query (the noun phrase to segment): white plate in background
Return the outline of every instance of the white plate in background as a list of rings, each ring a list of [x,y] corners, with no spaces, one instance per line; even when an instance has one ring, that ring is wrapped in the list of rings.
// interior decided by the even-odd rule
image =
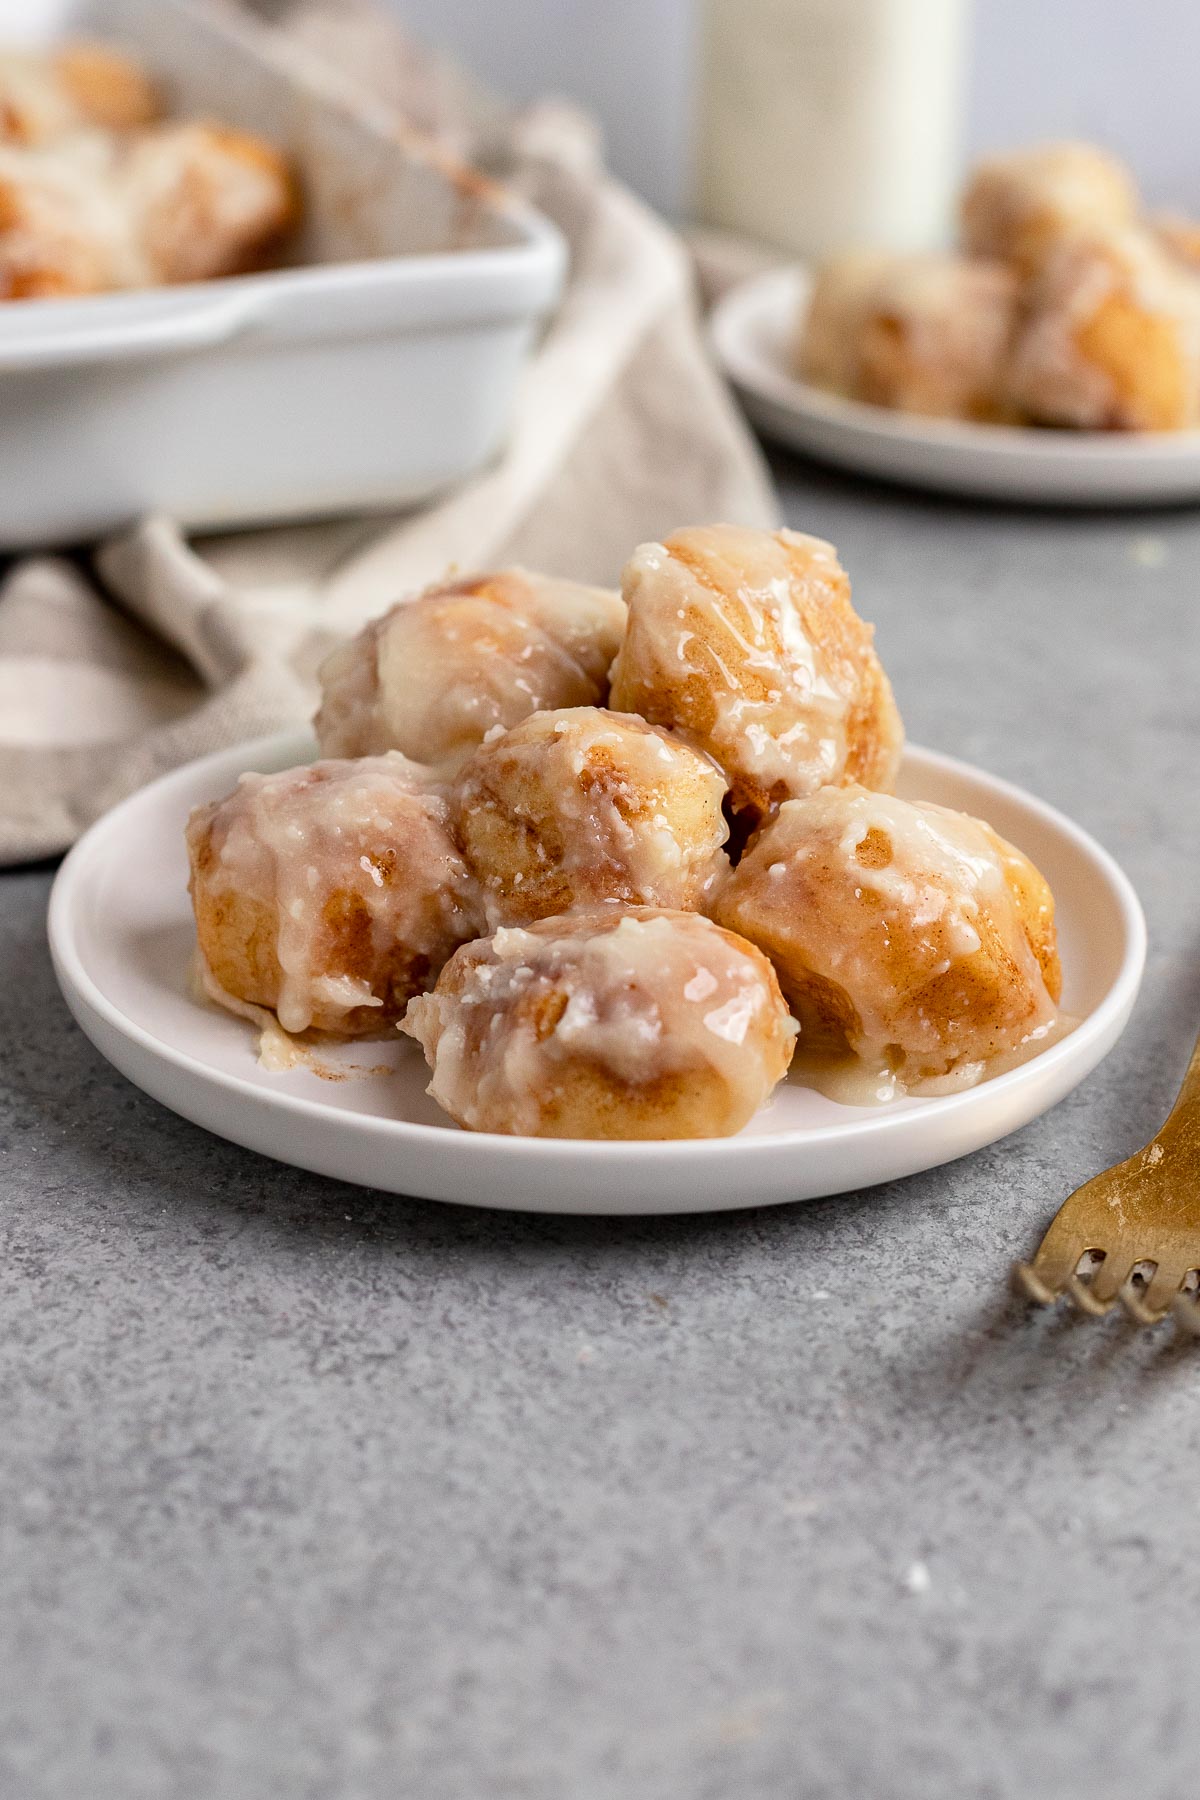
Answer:
[[[191,996],[189,969],[194,942],[182,827],[192,806],[226,793],[244,769],[273,770],[311,759],[316,749],[307,734],[270,739],[206,757],[134,794],[93,826],[66,859],[55,882],[50,908],[50,941],[59,982],[76,1019],[103,1054],[134,1083],[178,1113],[231,1141],[302,1168],[391,1192],[504,1209],[620,1215],[708,1211],[814,1198],[902,1177],[949,1161],[1001,1138],[1054,1105],[1093,1069],[1120,1036],[1137,995],[1145,957],[1145,928],[1136,894],[1110,857],[1080,829],[1022,791],[961,763],[910,746],[905,755],[899,791],[980,814],[1034,859],[1056,892],[1065,980],[1064,1007],[1081,1020],[1075,1031],[1025,1065],[964,1093],[861,1108],[843,1106],[789,1081],[742,1133],[732,1139],[645,1143],[540,1140],[461,1132],[427,1098],[424,1057],[409,1039],[321,1051],[321,1060],[345,1071],[387,1063],[387,1071],[331,1081],[304,1067],[271,1074],[257,1064],[255,1034],[248,1024]]]
[[[791,268],[758,275],[732,289],[714,310],[709,331],[717,358],[752,419],[768,437],[827,461],[867,475],[946,492],[1006,501],[1072,505],[1134,506],[1200,500],[1200,431],[1144,433],[1064,431],[926,418],[845,399],[803,382],[791,372],[790,354],[812,279],[804,269]]]

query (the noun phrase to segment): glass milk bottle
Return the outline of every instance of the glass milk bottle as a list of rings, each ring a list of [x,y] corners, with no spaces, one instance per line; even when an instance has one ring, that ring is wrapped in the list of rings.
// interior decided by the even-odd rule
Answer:
[[[696,202],[704,221],[812,258],[852,245],[915,250],[944,242],[950,233],[964,93],[970,0],[700,0],[700,73],[695,142]]]

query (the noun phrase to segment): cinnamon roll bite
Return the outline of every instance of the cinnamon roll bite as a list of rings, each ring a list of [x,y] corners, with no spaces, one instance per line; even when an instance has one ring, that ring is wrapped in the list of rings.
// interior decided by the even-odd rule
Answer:
[[[262,266],[283,244],[300,217],[299,195],[288,161],[276,147],[254,134],[213,122],[191,121],[165,124],[139,135],[124,153],[119,167],[120,185],[151,284],[178,284],[240,273]]]
[[[1200,423],[1200,278],[1169,254],[1151,234],[1136,228],[1072,237],[1050,254],[1029,293],[1024,322],[1013,349],[1007,384],[1014,403],[1030,418],[1042,424],[1093,429],[1170,430]]]
[[[872,1069],[895,1076],[905,1085],[953,1075],[962,1086],[979,1078],[992,1058],[1043,1042],[1054,1024],[1061,988],[1052,894],[1036,867],[983,822],[941,807],[845,786],[786,803],[760,834],[719,892],[712,915],[767,953],[801,1025],[806,1048],[851,1051]]]
[[[121,286],[140,286],[145,270],[131,231],[129,215],[115,184],[113,154],[106,141],[97,136],[72,141],[70,155],[55,147],[29,152],[0,143],[0,301],[91,295]]]
[[[148,125],[159,116],[162,107],[156,86],[140,65],[106,45],[75,39],[44,55],[12,49],[0,52],[0,142],[29,146],[43,145],[93,127],[123,131]]]
[[[272,775],[245,774],[230,796],[194,811],[187,826],[192,898],[205,985],[218,1001],[272,1009],[286,1033],[315,1029],[346,1038],[378,1034],[394,1026],[413,996],[430,986],[453,951],[478,931],[474,884],[449,832],[449,806],[442,786],[399,753],[356,761],[326,761]]]
[[[1200,274],[1200,221],[1182,212],[1168,211],[1156,215],[1148,222],[1154,237],[1170,256],[1192,273]]]
[[[1119,160],[1096,146],[1063,141],[988,157],[977,166],[963,193],[961,216],[963,243],[968,254],[1014,263],[1025,274],[1035,271],[1058,244],[1077,233],[1119,229],[1133,223],[1138,209],[1138,194],[1131,174]]]
[[[522,924],[601,901],[698,910],[711,893],[727,862],[721,850],[728,830],[721,807],[727,784],[713,760],[641,718],[592,707],[538,712],[481,746],[461,774],[453,802],[454,827],[464,855],[478,881],[488,925]]]
[[[64,297],[145,288],[237,273],[261,265],[296,221],[296,199],[285,160],[261,139],[214,125],[164,126],[139,134],[127,144],[98,132],[29,151],[0,143],[0,299]]]
[[[789,797],[806,795],[827,784],[855,781],[883,789],[893,785],[904,734],[889,682],[872,645],[873,632],[851,606],[849,582],[832,544],[785,529],[773,532],[719,525],[685,530],[636,550],[622,577],[630,620],[612,671],[611,705],[668,728],[715,759],[729,780],[731,808],[757,821]]]
[[[412,1002],[402,1029],[420,1043],[432,1072],[429,1093],[461,1125],[472,1130],[542,1137],[608,1139],[679,1139],[731,1135],[747,1123],[788,1069],[796,1032],[768,961],[748,943],[695,914],[635,907],[548,918],[525,929],[509,928],[456,951],[432,992]]]
[[[608,694],[608,672],[625,627],[625,606],[618,595],[599,588],[513,569],[455,579],[394,607],[330,657],[321,671],[322,700],[315,727],[325,755],[364,755],[394,748],[415,759],[451,772],[461,766],[491,731],[508,729],[538,710],[601,704]]]
[[[1004,417],[1003,368],[1017,316],[1019,284],[1015,271],[1002,262],[938,253],[905,256],[853,253],[832,260],[818,273],[811,298],[803,314],[796,349],[797,372],[807,381],[853,399],[927,416],[987,420]]]

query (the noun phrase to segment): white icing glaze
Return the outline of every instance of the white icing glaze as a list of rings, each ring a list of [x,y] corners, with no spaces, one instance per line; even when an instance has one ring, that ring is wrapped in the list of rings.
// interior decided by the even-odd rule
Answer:
[[[624,630],[625,609],[620,597],[608,591],[513,569],[452,582],[396,606],[328,660],[321,673],[323,697],[316,728],[325,754],[373,754],[392,747],[449,773],[459,768],[479,744],[541,709],[597,703],[607,695],[607,672]]]
[[[448,832],[449,809],[444,789],[427,772],[396,753],[355,762],[327,762],[274,775],[245,775],[232,795],[193,814],[187,831],[195,885],[217,903],[225,896],[252,900],[269,909],[279,973],[275,1010],[283,1030],[294,1034],[315,1025],[335,1031],[355,1013],[354,1030],[364,1029],[363,1013],[379,1012],[381,1030],[413,991],[430,983],[456,946],[471,937],[476,927],[475,888]],[[367,937],[358,931],[348,952],[326,910],[349,902]],[[349,954],[354,967],[337,966],[340,955]]]
[[[630,625],[613,670],[612,705],[672,726],[713,755],[729,775],[736,803],[758,807],[843,779],[852,752],[851,729],[861,738],[874,734],[874,775],[886,787],[894,776],[901,738],[899,718],[865,626],[850,609],[848,584],[831,544],[792,531],[762,532],[717,525],[677,533],[665,544],[644,544],[634,554],[623,573],[623,590],[630,605]]]
[[[639,718],[591,707],[538,713],[480,749],[463,772],[454,804],[457,837],[481,885],[488,924],[522,923],[601,900],[689,909],[701,907],[727,865],[720,848],[728,833],[722,810],[725,778],[709,758]]]
[[[830,992],[840,995],[851,1047],[867,1069],[866,1088],[887,1099],[897,1088],[952,1074],[968,1086],[995,1057],[1044,1038],[1057,1013],[1028,933],[1013,872],[1017,864],[1035,881],[1031,867],[978,820],[928,803],[911,803],[857,788],[843,788],[785,804],[752,846],[717,897],[714,916],[767,951],[803,1018],[826,1016]]]
[[[602,1104],[591,1128],[578,1096],[583,1073],[628,1111],[629,1135],[679,1135],[680,1107],[686,1108],[687,1136],[737,1130],[762,1103],[786,1068],[796,1030],[765,965],[749,948],[697,915],[635,909],[616,916],[596,914],[545,920],[528,930],[508,928],[457,953],[433,993],[413,1001],[402,1029],[422,1044],[434,1075],[428,1091],[455,1119],[473,1129],[529,1135],[626,1135]],[[685,1075],[710,1104],[709,1122],[700,1119],[687,1083],[665,1091],[660,1084]],[[571,1128],[560,1132],[564,1108]]]

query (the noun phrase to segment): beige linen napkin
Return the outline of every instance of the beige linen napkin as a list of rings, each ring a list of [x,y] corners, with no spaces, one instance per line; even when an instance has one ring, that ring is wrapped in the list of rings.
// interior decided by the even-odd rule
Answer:
[[[754,524],[774,523],[775,506],[763,465],[700,343],[688,255],[669,229],[605,174],[588,123],[568,107],[547,104],[512,122],[411,44],[365,0],[314,0],[288,10],[286,24],[455,146],[507,162],[506,173],[564,230],[572,253],[567,296],[526,372],[510,443],[497,463],[425,511],[187,540],[168,519],[149,519],[81,564],[47,556],[19,561],[0,590],[0,865],[59,852],[98,814],[153,776],[206,751],[308,719],[313,707],[315,670],[330,646],[380,610],[448,570],[516,563],[610,584],[633,546],[683,523],[721,518]]]

